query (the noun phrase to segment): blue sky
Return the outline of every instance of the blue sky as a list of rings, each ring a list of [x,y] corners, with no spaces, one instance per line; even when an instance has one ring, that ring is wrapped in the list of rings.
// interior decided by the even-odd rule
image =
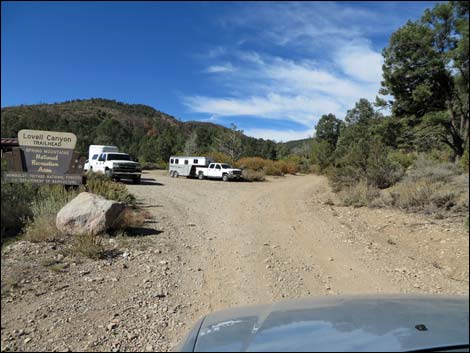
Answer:
[[[434,2],[181,2],[1,2],[1,107],[24,104],[50,103],[95,97],[114,99],[128,103],[146,104],[185,121],[192,120],[209,121],[227,126],[233,122],[248,135],[285,141],[311,136],[321,114],[334,113],[341,119],[360,97],[374,100],[380,86],[382,61],[381,52],[393,32],[408,21],[418,19],[425,9],[433,6]]]

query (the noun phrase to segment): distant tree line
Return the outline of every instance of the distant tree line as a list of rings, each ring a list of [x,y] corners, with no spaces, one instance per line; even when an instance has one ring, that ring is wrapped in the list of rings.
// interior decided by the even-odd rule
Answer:
[[[276,159],[278,146],[274,141],[253,138],[246,136],[234,125],[230,128],[225,128],[219,125],[197,122],[184,123],[166,114],[144,105],[131,105],[111,100],[99,99],[75,100],[62,103],[12,107],[3,108],[1,112],[1,123],[2,137],[16,137],[19,130],[24,129],[63,131],[72,132],[78,136],[77,148],[82,154],[87,154],[89,144],[96,144],[115,145],[142,161],[147,162],[167,161],[171,155],[184,153],[189,154],[206,154],[210,152],[222,152],[234,159],[243,157],[258,156],[269,159]]]

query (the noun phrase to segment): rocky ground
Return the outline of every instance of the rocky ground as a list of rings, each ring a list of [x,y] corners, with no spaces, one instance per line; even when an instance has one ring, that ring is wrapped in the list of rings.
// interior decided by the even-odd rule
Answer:
[[[468,295],[469,274],[468,233],[461,218],[434,219],[429,216],[404,213],[398,210],[338,207],[325,178],[313,175],[272,178],[263,183],[229,183],[170,178],[160,170],[146,173],[142,185],[128,185],[140,202],[154,217],[132,236],[104,239],[109,251],[107,259],[94,261],[72,255],[65,244],[17,242],[2,248],[1,349],[7,351],[68,351],[114,351],[171,350],[183,338],[197,319],[215,310],[242,305],[274,302],[279,300],[317,295],[334,295],[388,293],[435,293]]]

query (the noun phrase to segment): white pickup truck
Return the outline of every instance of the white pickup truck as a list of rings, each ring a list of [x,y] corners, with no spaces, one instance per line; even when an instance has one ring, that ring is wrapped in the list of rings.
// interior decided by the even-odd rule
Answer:
[[[117,147],[112,146],[90,145],[89,158],[85,166],[85,171],[90,171],[102,173],[109,177],[117,180],[124,179],[132,179],[134,183],[140,183],[142,170],[140,164],[132,160],[132,158],[127,154],[118,152]]]
[[[218,179],[222,179],[223,181],[234,180],[232,179],[239,180],[242,178],[242,172],[240,169],[236,169],[232,168],[229,164],[221,163],[212,163],[207,167],[196,167],[196,174],[199,179],[209,178]]]

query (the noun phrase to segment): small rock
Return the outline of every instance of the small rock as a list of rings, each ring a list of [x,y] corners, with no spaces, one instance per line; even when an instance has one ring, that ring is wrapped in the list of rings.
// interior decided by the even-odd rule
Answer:
[[[145,351],[150,352],[152,352],[154,350],[152,345],[148,344],[145,346]]]
[[[29,343],[31,340],[31,338],[30,337],[26,338],[23,342],[25,344]]]
[[[334,260],[331,256],[330,258],[329,256],[328,261],[333,261]]]
[[[111,331],[112,330],[116,328],[117,328],[117,323],[113,323],[115,322],[111,323],[106,326],[107,330]]]

